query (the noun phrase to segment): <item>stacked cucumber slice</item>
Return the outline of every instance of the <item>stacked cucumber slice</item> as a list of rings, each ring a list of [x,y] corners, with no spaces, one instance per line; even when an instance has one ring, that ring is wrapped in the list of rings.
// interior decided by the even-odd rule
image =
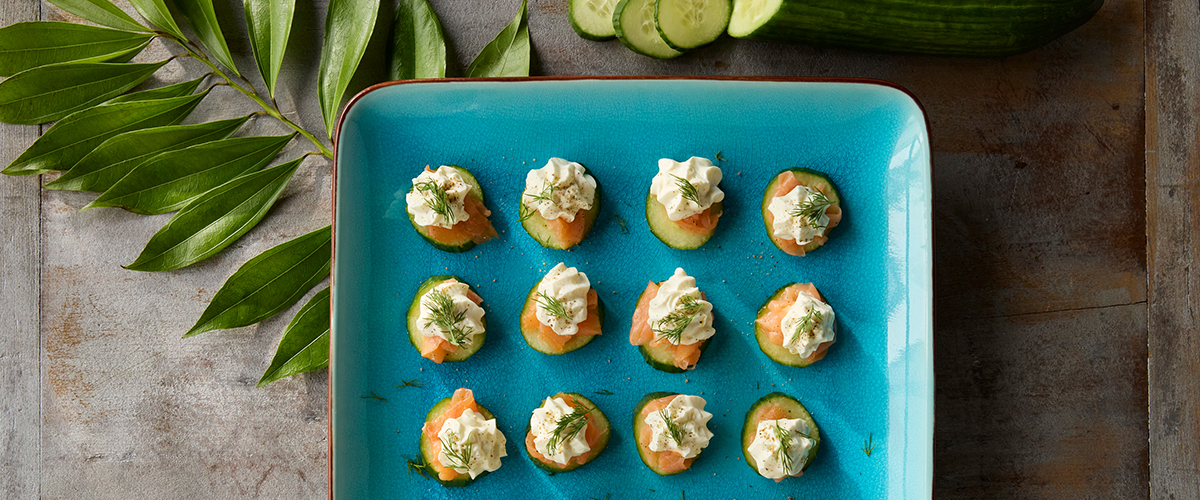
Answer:
[[[569,16],[573,27],[581,37],[593,40],[604,40],[615,36],[625,45],[635,52],[655,58],[666,59],[678,56],[686,51],[712,43],[727,29],[732,11],[732,0],[613,0],[570,0]]]

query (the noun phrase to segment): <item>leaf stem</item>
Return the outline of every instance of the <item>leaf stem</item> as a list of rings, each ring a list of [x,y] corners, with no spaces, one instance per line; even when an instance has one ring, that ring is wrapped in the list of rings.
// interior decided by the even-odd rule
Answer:
[[[318,149],[320,154],[328,158],[333,159],[333,152],[323,144],[312,134],[284,116],[277,108],[267,104],[258,94],[257,90],[247,81],[242,77],[248,88],[244,87],[236,82],[201,52],[192,48],[192,42],[180,39],[172,35],[165,34],[166,37],[177,44],[188,53],[177,56],[185,56],[193,58],[209,67],[212,73],[223,79],[226,84],[242,93],[261,107],[269,115],[288,126],[307,139]]]

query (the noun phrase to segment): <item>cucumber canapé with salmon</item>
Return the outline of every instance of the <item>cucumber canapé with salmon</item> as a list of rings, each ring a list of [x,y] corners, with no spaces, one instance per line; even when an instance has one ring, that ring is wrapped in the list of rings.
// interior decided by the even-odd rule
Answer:
[[[788,254],[802,257],[825,244],[832,229],[837,226],[843,217],[840,197],[833,183],[822,173],[803,168],[792,168],[781,172],[771,180],[764,192],[761,209],[768,237],[776,247]]]
[[[745,417],[741,441],[745,462],[759,475],[779,482],[789,477],[798,477],[813,463],[820,445],[819,429],[813,417],[799,400],[782,392],[774,392],[762,397],[751,406]]]
[[[600,211],[600,186],[587,168],[580,164],[559,158],[551,158],[544,167],[527,172],[525,188],[520,198],[518,209],[519,217],[526,232],[544,247],[554,249],[568,249],[580,243],[589,233]]]
[[[449,275],[440,275],[429,278],[419,286],[407,312],[407,326],[410,342],[420,355],[437,363],[463,361],[479,351],[486,338],[486,323],[485,312],[479,305],[483,300],[460,278]]]
[[[653,178],[646,200],[646,217],[651,231],[660,241],[675,249],[696,249],[705,244],[714,234],[723,210],[724,192],[717,186],[722,178],[722,171],[706,158],[692,157],[681,163],[668,158],[659,159],[658,172]]]
[[[645,465],[657,474],[664,476],[679,474],[690,468],[714,435],[706,426],[713,415],[705,410],[706,401],[700,397],[667,392],[652,392],[643,397],[635,407],[632,420],[634,438],[639,455]]]
[[[491,412],[476,401],[470,389],[460,388],[448,397],[435,404],[427,414],[419,441],[421,463],[425,473],[444,486],[453,487],[462,487],[500,467],[502,457],[506,456],[506,440]]]
[[[449,252],[464,252],[479,244],[498,237],[497,232],[488,219],[492,212],[485,207],[482,187],[473,175],[464,168],[453,165],[443,165],[434,170],[427,166],[413,181],[413,187],[406,195],[406,206],[410,222],[421,237],[436,248]]]
[[[829,348],[836,340],[834,311],[812,283],[790,283],[775,291],[759,310],[755,324],[755,337],[760,348],[769,358],[781,364],[796,367],[806,367],[824,358]]]
[[[525,449],[534,465],[550,473],[569,472],[594,461],[607,447],[611,433],[611,423],[595,403],[578,393],[566,393],[560,392],[548,398],[532,413],[525,439]]]
[[[585,274],[560,262],[531,288],[521,312],[520,329],[525,340],[533,349],[544,354],[559,355],[573,351],[590,343],[594,337],[601,334],[604,316],[604,308]]]
[[[695,278],[688,276],[682,268],[677,268],[671,278],[660,283],[649,282],[636,303],[630,334],[630,343],[637,346],[648,364],[658,370],[673,373],[679,373],[695,368],[701,356],[714,335],[712,305],[696,286]]]

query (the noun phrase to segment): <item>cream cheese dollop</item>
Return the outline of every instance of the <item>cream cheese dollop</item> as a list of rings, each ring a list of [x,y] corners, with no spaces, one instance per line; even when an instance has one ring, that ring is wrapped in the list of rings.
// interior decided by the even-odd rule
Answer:
[[[556,334],[570,336],[578,334],[578,324],[587,319],[587,295],[590,289],[590,282],[587,276],[573,267],[568,268],[560,262],[546,274],[537,287],[538,294],[535,298],[537,305],[535,312],[538,320],[541,324],[551,327]],[[550,314],[546,297],[553,299],[563,306],[568,317],[562,317]]]
[[[817,236],[823,236],[829,223],[829,219],[824,210],[820,210],[819,215],[813,219],[795,214],[797,207],[811,207],[815,203],[818,208],[828,200],[822,195],[806,186],[799,185],[784,195],[773,197],[767,208],[773,214],[772,231],[776,238],[795,240],[797,245],[804,245],[810,243]]]
[[[558,158],[551,158],[544,167],[527,172],[525,188],[521,200],[524,205],[537,212],[547,220],[561,218],[571,223],[580,210],[589,210],[593,206],[597,184],[594,178],[586,172],[581,164]]]
[[[659,171],[652,180],[650,192],[665,207],[669,220],[678,221],[700,213],[724,199],[724,192],[717,186],[722,178],[722,171],[713,165],[711,161],[701,157],[692,157],[684,162],[677,162],[668,158],[659,159]],[[695,194],[684,195],[685,181],[695,188]]]
[[[653,431],[647,447],[654,452],[672,451],[677,452],[686,459],[696,457],[709,443],[714,434],[706,427],[713,415],[703,410],[707,402],[699,396],[678,395],[664,408],[645,417],[644,422]],[[670,431],[664,416],[678,427],[681,440],[677,441]]]
[[[428,165],[418,177],[412,180],[413,189],[406,194],[407,211],[414,219],[415,223],[421,226],[436,226],[444,228],[451,228],[457,223],[470,219],[465,207],[465,200],[471,190],[470,186],[454,167],[442,165],[436,170],[430,170]],[[445,192],[445,205],[441,206],[439,190]]]
[[[780,325],[784,339],[783,347],[787,348],[790,352],[806,358],[812,355],[821,343],[835,341],[834,322],[835,316],[832,308],[828,304],[802,292],[797,295],[796,302],[789,307]]]
[[[468,293],[471,289],[464,283],[453,281],[447,281],[433,287],[422,297],[418,314],[417,325],[422,335],[428,337],[439,337],[455,345],[462,345],[469,344],[475,335],[485,333],[485,327],[483,323],[484,311],[481,307],[469,298]],[[431,295],[436,291],[445,294],[452,301],[453,307],[452,315],[463,313],[462,320],[447,326],[452,328],[445,328],[434,323],[437,316],[434,309],[440,309]],[[457,339],[452,337],[463,337],[463,339]]]
[[[755,437],[747,450],[756,463],[759,474],[769,479],[780,479],[791,476],[800,476],[806,463],[809,451],[817,441],[809,436],[810,429],[802,419],[780,419],[778,420],[763,420],[758,423]],[[781,433],[788,438],[787,456],[791,464],[785,464],[782,459],[784,454],[780,453],[781,444],[779,438]]]
[[[498,428],[495,419],[484,419],[483,415],[468,408],[464,410],[461,416],[445,420],[438,434],[443,446],[436,457],[442,465],[459,473],[469,474],[472,480],[483,473],[497,470],[501,464],[500,458],[506,456],[506,438]],[[468,459],[464,464],[462,458]]]
[[[561,435],[551,450],[549,443],[560,420],[574,412],[575,408],[570,405],[562,398],[547,398],[542,406],[534,410],[530,422],[530,428],[534,438],[535,449],[545,457],[561,465],[565,465],[573,458],[589,452],[591,448],[586,439],[586,416],[582,418],[584,427],[568,439],[562,440],[565,435]]]
[[[677,268],[671,277],[660,285],[656,296],[650,300],[647,321],[655,335],[655,339],[666,338],[671,344],[693,344],[712,337],[715,333],[713,326],[712,304],[702,298],[699,290],[696,286],[695,278],[688,276],[682,268]],[[662,333],[678,329],[682,319],[688,321],[678,336],[667,336]]]

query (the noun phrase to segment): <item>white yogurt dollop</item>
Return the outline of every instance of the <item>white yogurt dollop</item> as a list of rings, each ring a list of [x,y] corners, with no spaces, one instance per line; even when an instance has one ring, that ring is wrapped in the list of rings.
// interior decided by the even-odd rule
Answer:
[[[438,434],[443,446],[436,457],[442,465],[459,473],[469,474],[472,479],[483,473],[497,470],[501,464],[500,458],[506,456],[506,438],[498,429],[495,419],[484,419],[483,415],[468,408],[459,417],[445,420]],[[463,463],[464,456],[468,461]],[[447,451],[446,446],[452,448]]]
[[[568,268],[560,262],[548,272],[538,285],[536,315],[539,322],[552,328],[556,334],[571,336],[578,333],[578,324],[587,319],[587,295],[590,289],[590,282],[587,276],[573,267]],[[553,303],[545,297],[553,299],[563,306],[563,310],[568,314],[566,318],[551,313],[549,306]]]
[[[828,304],[812,297],[806,293],[802,292],[798,294],[796,302],[790,306],[781,322],[780,327],[784,337],[784,347],[794,354],[807,358],[813,354],[821,343],[835,341],[834,321],[835,317],[834,312]]]
[[[682,268],[677,268],[671,278],[660,285],[656,297],[650,300],[649,305],[648,323],[655,334],[655,339],[666,338],[673,344],[693,344],[712,337],[715,333],[713,326],[712,304],[701,298],[700,292],[695,283],[695,278],[688,276]],[[663,334],[668,332],[677,331],[683,320],[688,320],[679,336]]]
[[[684,162],[677,162],[668,158],[659,159],[659,171],[652,180],[650,191],[665,208],[669,219],[673,221],[678,221],[702,212],[723,199],[725,195],[718,185],[722,178],[722,171],[705,158],[693,157]]]
[[[452,228],[456,223],[468,220],[469,216],[465,208],[465,200],[471,188],[455,168],[443,165],[436,170],[431,170],[427,167],[418,177],[413,179],[413,189],[406,194],[407,211],[412,215],[416,223],[421,226],[436,226],[444,228]],[[440,191],[445,193],[444,201],[440,195]]]
[[[568,439],[561,439],[567,436],[562,435],[556,440],[554,448],[550,448],[549,443],[560,420],[576,410],[561,398],[547,398],[542,406],[534,410],[530,422],[530,427],[534,437],[535,449],[544,456],[557,463],[565,466],[573,458],[588,452],[592,449],[586,439],[586,427],[580,427],[580,431]],[[586,426],[586,416],[578,418],[584,419],[584,426]]]
[[[592,209],[597,183],[591,175],[585,173],[585,169],[581,164],[558,158],[551,158],[545,167],[527,172],[525,188],[520,201],[529,208],[537,211],[545,219],[563,218],[566,222],[572,222],[579,211]]]
[[[767,208],[773,214],[772,232],[776,238],[795,240],[797,245],[804,245],[809,243],[817,236],[823,236],[829,223],[829,218],[821,207],[826,206],[817,192],[805,186],[797,186],[784,195],[772,198]],[[814,207],[820,209],[819,215],[813,218],[797,215],[797,207]]]
[[[474,336],[486,332],[483,322],[484,310],[468,297],[470,289],[465,283],[454,281],[448,281],[435,286],[422,297],[417,320],[417,326],[424,337],[439,337],[455,345],[468,345]],[[442,309],[434,297],[435,291],[445,295],[449,298],[453,306],[452,316],[462,312],[463,316],[462,320],[446,326],[435,324],[438,317],[435,313],[435,309]]]
[[[760,475],[767,478],[780,479],[790,476],[800,476],[807,460],[809,450],[815,445],[816,441],[808,436],[810,429],[802,419],[780,419],[778,420],[764,420],[759,422],[753,442],[748,448],[748,452],[755,461]],[[780,453],[781,443],[779,437],[787,437],[786,453]]]
[[[686,459],[696,457],[709,443],[714,434],[706,426],[713,415],[703,410],[707,401],[698,396],[678,395],[662,410],[653,412],[644,419],[645,424],[649,426],[653,434],[647,447],[654,452],[672,451],[680,454]],[[678,431],[677,436],[673,434],[664,417],[672,422]]]

